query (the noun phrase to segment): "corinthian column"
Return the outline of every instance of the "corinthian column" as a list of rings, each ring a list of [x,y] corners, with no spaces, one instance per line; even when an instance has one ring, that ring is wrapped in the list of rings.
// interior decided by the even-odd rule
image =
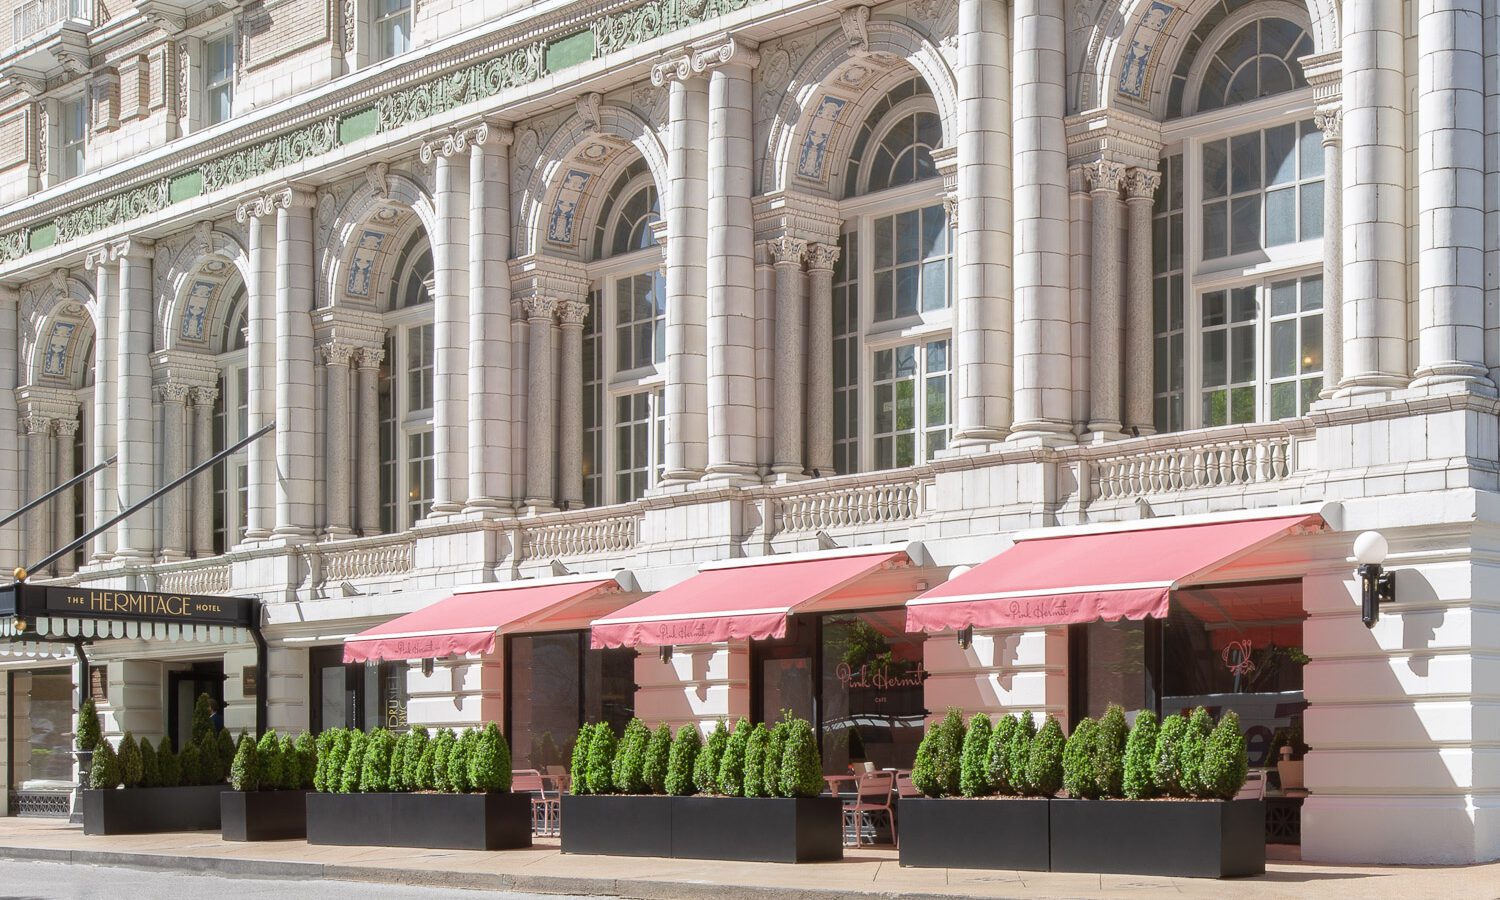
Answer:
[[[1012,421],[1012,188],[1010,19],[1008,4],[1000,0],[959,0],[957,89],[959,110],[957,169],[958,221],[955,248],[955,339],[954,343],[956,395],[955,446],[981,446],[1006,436]]]
[[[192,486],[193,531],[192,554],[198,558],[214,555],[214,505],[212,469],[198,476]],[[193,389],[191,395],[195,437],[192,457],[196,464],[207,460],[214,455],[213,438],[214,405],[220,393],[216,387],[199,386]],[[218,465],[224,472],[225,490],[231,492],[235,490],[235,474],[227,463],[221,461]],[[238,528],[238,521],[226,521],[226,533],[232,537]],[[232,539],[225,543],[235,543]]]
[[[380,533],[380,465],[378,433],[379,423],[378,375],[385,353],[380,347],[360,347],[354,356],[358,369],[358,407],[359,433],[367,437],[358,442],[358,487],[357,500],[358,522],[361,534],[368,537]]]
[[[357,349],[349,344],[329,343],[319,348],[326,367],[326,415],[327,427],[325,480],[328,536],[335,538],[353,535],[350,519],[351,505],[350,497],[351,470],[354,454],[352,437],[355,425],[350,408],[350,363]],[[378,445],[378,439],[373,432],[365,432],[371,436],[368,442]]]
[[[1124,306],[1125,332],[1124,351],[1125,428],[1136,435],[1154,435],[1154,368],[1153,201],[1162,178],[1158,172],[1135,168],[1127,174],[1125,181],[1128,216],[1127,277]]]
[[[833,444],[834,438],[834,422],[833,403],[834,381],[832,348],[833,338],[833,271],[839,257],[839,247],[828,244],[812,244],[807,249],[808,312],[807,317],[807,468],[815,477],[835,475]]]
[[[152,405],[152,376],[151,365],[153,309],[151,259],[153,250],[151,243],[130,239],[113,246],[111,253],[120,263],[119,331],[116,348],[118,381],[116,398],[118,418],[118,507],[122,512],[147,498],[155,488],[155,415]],[[149,506],[117,524],[117,556],[133,559],[151,559],[155,549],[155,515]]]
[[[476,132],[471,146],[469,176],[469,394],[468,453],[469,479],[467,508],[478,510],[510,510],[514,504],[513,452],[518,436],[512,428],[511,401],[512,390],[511,289],[507,265],[511,238],[509,163],[511,130],[484,124]]]
[[[236,211],[237,220],[246,224],[248,235],[247,320],[247,426],[251,434],[257,432],[275,420],[276,386],[276,245],[274,196],[259,196],[241,204]],[[242,538],[248,542],[269,538],[274,522],[274,494],[277,482],[275,460],[276,437],[272,435],[255,441],[247,447],[247,528]]]
[[[1418,118],[1422,138],[1418,141],[1420,250],[1419,263],[1419,365],[1415,385],[1460,383],[1488,394],[1495,391],[1487,370],[1484,340],[1485,316],[1485,146],[1484,119],[1486,68],[1495,64],[1484,56],[1485,13],[1483,0],[1420,0],[1415,28],[1418,38]]]
[[[558,459],[560,468],[561,506],[565,509],[583,508],[582,447],[583,443],[582,384],[583,355],[582,346],[583,324],[588,312],[588,302],[570,299],[559,301],[557,305],[561,350],[559,365],[558,429],[559,433]]]
[[[1066,110],[1063,5],[1055,0],[1014,0],[1012,138],[1017,165],[1014,170],[1014,300],[1016,308],[1013,439],[1039,438],[1050,443],[1072,438],[1071,405],[1071,310],[1069,288],[1068,160],[1063,121]]]
[[[276,194],[276,391],[275,395],[276,425],[275,457],[276,467],[276,536],[297,542],[313,535],[315,466],[313,425],[317,414],[312,393],[314,357],[313,330],[311,316],[313,298],[312,193],[290,187]]]
[[[709,69],[708,212],[708,261],[707,276],[708,328],[708,475],[721,480],[742,479],[756,475],[755,328],[754,253],[751,190],[753,155],[751,72],[757,60],[755,53],[739,40],[732,39],[720,45],[694,52],[694,69],[700,72]]]
[[[1321,109],[1314,119],[1321,130],[1324,159],[1324,176],[1323,233],[1324,237],[1323,282],[1323,386],[1320,397],[1326,400],[1334,395],[1341,381],[1343,367],[1342,290],[1343,266],[1342,241],[1342,191],[1343,187],[1341,135],[1342,115],[1340,109]]]
[[[155,386],[162,405],[163,438],[162,449],[164,480],[168,484],[186,472],[186,404],[190,387],[180,382],[170,381]],[[169,560],[186,558],[187,554],[187,528],[186,517],[188,494],[180,487],[161,498],[162,524],[162,557]]]
[[[76,418],[60,418],[53,423],[56,436],[56,469],[53,484],[61,484],[73,478],[76,474],[74,462],[74,443],[80,424]],[[60,493],[56,499],[56,532],[52,549],[58,549],[72,542],[78,536],[75,523],[76,513],[74,493],[71,489]],[[68,553],[57,560],[56,569],[58,576],[70,575],[75,571],[74,553]]]
[[[49,489],[52,457],[52,419],[43,415],[32,413],[22,416],[19,423],[21,432],[26,436],[26,476],[28,501],[38,498]],[[25,515],[25,536],[26,558],[21,565],[28,566],[35,564],[49,554],[52,535],[50,511],[46,503]]]
[[[1341,11],[1344,114],[1343,169],[1343,308],[1344,362],[1340,391],[1345,394],[1379,392],[1407,384],[1407,204],[1406,89],[1403,55],[1406,4],[1380,0],[1346,0]]]
[[[1119,195],[1125,172],[1122,165],[1100,159],[1085,168],[1091,187],[1093,224],[1091,345],[1090,410],[1089,430],[1096,440],[1119,437],[1121,433],[1121,292],[1119,259],[1121,206]]]
[[[813,361],[806,356],[804,348],[803,274],[802,265],[806,250],[805,242],[787,235],[769,243],[775,270],[775,304],[774,455],[773,472],[783,476],[801,477],[805,470],[803,455],[804,439],[804,366],[812,367]]]
[[[434,495],[431,514],[440,515],[461,512],[468,487],[469,260],[470,197],[467,132],[460,131],[421,146],[420,159],[435,163],[435,223],[432,238],[434,265],[434,330],[435,364],[433,412],[434,432]]]
[[[668,236],[665,253],[667,305],[665,331],[666,354],[664,484],[680,484],[698,481],[707,466],[707,317],[706,313],[707,203],[708,90],[705,79],[692,77],[691,57],[681,56],[659,62],[652,70],[652,82],[658,86],[669,82],[669,150],[665,216]]]
[[[527,441],[527,505],[535,512],[555,510],[555,478],[553,386],[553,318],[557,300],[548,297],[532,296],[524,299],[522,305],[529,327],[527,406],[528,414]]]
[[[93,420],[93,458],[89,465],[97,465],[116,453],[115,405],[117,389],[117,361],[115,348],[118,313],[118,263],[111,258],[108,247],[102,247],[86,255],[85,266],[96,274],[96,298],[94,359],[95,369]],[[93,524],[100,524],[112,518],[116,511],[117,467],[109,467],[97,473],[92,480]],[[96,563],[106,562],[113,554],[114,532],[106,531],[93,540],[90,559]]]

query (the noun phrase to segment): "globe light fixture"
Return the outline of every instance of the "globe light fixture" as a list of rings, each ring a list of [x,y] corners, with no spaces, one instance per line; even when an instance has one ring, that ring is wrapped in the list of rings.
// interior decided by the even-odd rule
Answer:
[[[1384,571],[1383,564],[1389,552],[1389,543],[1383,535],[1375,531],[1362,532],[1355,540],[1353,550],[1358,565],[1357,572],[1361,587],[1361,619],[1367,628],[1372,628],[1379,619],[1379,604],[1395,601],[1395,578],[1393,572]]]

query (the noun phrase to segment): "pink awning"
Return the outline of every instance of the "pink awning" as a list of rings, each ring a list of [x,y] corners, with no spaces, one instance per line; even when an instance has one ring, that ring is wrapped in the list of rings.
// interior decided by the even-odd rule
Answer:
[[[528,585],[523,582],[487,590],[461,593],[371,628],[346,640],[343,657],[345,663],[379,660],[405,660],[493,652],[498,634],[523,630],[526,624],[556,611],[561,606],[583,601],[599,592],[619,590],[613,577],[590,580],[570,580],[558,583]]]
[[[1319,515],[1305,515],[1069,534],[1049,538],[1044,531],[1020,538],[1015,545],[967,572],[908,601],[907,630],[932,632],[973,626],[985,628],[1038,626],[1166,616],[1171,591],[1201,574],[1302,527],[1322,523]]]
[[[823,597],[898,559],[905,561],[905,552],[886,549],[868,554],[843,553],[819,558],[798,557],[787,561],[753,560],[705,565],[695,576],[592,622],[592,647],[647,646],[712,643],[733,640],[781,638],[786,634],[786,617],[797,607]]]

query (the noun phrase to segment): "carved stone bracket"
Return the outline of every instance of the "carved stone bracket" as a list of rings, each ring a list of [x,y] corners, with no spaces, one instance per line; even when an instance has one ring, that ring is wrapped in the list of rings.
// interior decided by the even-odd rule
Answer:
[[[849,56],[859,58],[869,55],[869,43],[867,27],[871,12],[870,7],[859,5],[845,9],[840,12],[840,23],[847,43]]]

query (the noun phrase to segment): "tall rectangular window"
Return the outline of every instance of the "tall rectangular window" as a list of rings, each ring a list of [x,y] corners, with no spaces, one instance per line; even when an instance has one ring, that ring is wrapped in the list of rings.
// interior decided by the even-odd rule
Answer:
[[[878,469],[907,467],[931,459],[937,451],[946,448],[951,434],[950,398],[951,394],[951,369],[948,339],[919,343],[874,352],[874,465]]]
[[[1257,420],[1257,331],[1259,312],[1256,285],[1205,293],[1201,298],[1202,386],[1202,413],[1204,426],[1251,423]]]
[[[647,273],[635,274],[617,279],[615,293],[616,371],[622,372],[665,363],[665,308],[666,302],[665,279],[655,270]]]
[[[582,343],[583,431],[582,465],[584,502],[589,508],[604,504],[604,436],[603,343],[599,338],[600,291],[596,290],[588,294],[589,312],[584,322]]]
[[[1320,133],[1311,119],[1205,143],[1202,148],[1202,258],[1211,260],[1322,237],[1323,212],[1323,153]]]
[[[656,481],[656,474],[661,462],[661,449],[664,417],[662,413],[662,395],[660,391],[646,391],[620,396],[615,399],[615,502],[626,502],[640,498]]]
[[[203,93],[205,105],[205,123],[211,125],[226,121],[231,117],[235,54],[235,35],[231,32],[203,42]]]
[[[875,219],[872,224],[873,254],[872,310],[875,321],[885,321],[946,308],[950,303],[950,256],[948,218],[944,205],[940,203]]]
[[[1269,417],[1275,419],[1304,415],[1317,398],[1323,386],[1322,365],[1323,280],[1320,274],[1308,277],[1273,282],[1269,289]]]
[[[1155,426],[1158,432],[1172,432],[1185,427],[1183,401],[1185,377],[1185,331],[1183,193],[1183,156],[1179,154],[1162,160],[1162,183],[1156,195],[1153,222],[1153,285]]]
[[[407,391],[405,412],[409,414],[432,410],[433,401],[433,383],[435,368],[434,326],[430,323],[409,328],[406,335],[406,363]]]
[[[411,50],[411,0],[373,0],[371,21],[372,29],[372,61],[377,62],[391,58]]]
[[[430,429],[407,434],[407,524],[414,523],[426,517],[431,509],[434,492],[434,434]]]
[[[379,369],[378,388],[378,415],[379,425],[378,444],[380,464],[380,528],[383,533],[391,533],[397,529],[398,458],[396,453],[399,419],[396,413],[395,381],[393,374],[396,342],[395,333],[388,333],[384,343],[384,355]]]
[[[88,105],[85,97],[81,96],[59,103],[59,180],[67,180],[80,176],[85,170],[85,154],[86,150]]]
[[[833,453],[836,472],[842,474],[858,471],[860,328],[858,293],[858,232],[845,232],[840,239],[840,253],[833,272],[832,326],[833,394]]]

